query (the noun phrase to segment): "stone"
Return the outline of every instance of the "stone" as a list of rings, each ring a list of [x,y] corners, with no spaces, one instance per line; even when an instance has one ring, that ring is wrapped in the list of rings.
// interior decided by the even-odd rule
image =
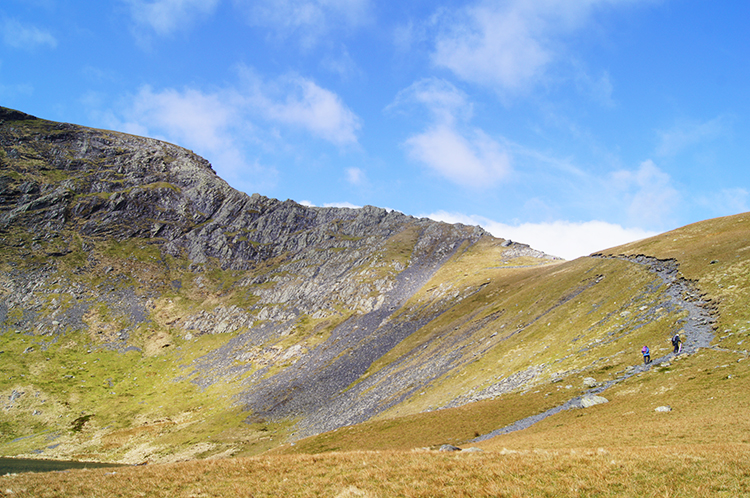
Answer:
[[[458,447],[453,445],[447,444],[443,444],[439,449],[439,451],[444,452],[462,451],[460,450],[462,449]]]
[[[671,406],[667,405],[663,406],[660,406],[656,408],[655,409],[656,412],[671,412],[672,410]]]
[[[609,400],[603,397],[595,395],[585,395],[580,399],[580,404],[582,408],[588,408],[600,404],[607,403]]]
[[[597,386],[597,380],[591,377],[588,377],[583,379],[583,383],[584,387],[588,388],[592,388]]]

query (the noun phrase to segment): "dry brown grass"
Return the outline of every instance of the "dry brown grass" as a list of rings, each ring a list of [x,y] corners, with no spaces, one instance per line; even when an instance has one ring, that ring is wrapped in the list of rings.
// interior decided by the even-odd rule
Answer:
[[[684,356],[624,381],[602,393],[610,402],[592,408],[563,411],[522,431],[504,435],[476,445],[488,450],[498,451],[508,447],[517,450],[581,448],[697,445],[731,443],[750,444],[750,363],[741,354],[706,349],[692,356]],[[317,453],[329,451],[386,450],[405,450],[422,447],[434,447],[447,443],[464,446],[478,434],[485,434],[522,418],[561,404],[580,392],[581,378],[565,380],[580,387],[566,390],[560,383],[541,386],[538,392],[522,394],[512,393],[498,399],[469,404],[457,408],[370,422],[318,435],[276,448],[273,453]],[[673,408],[669,413],[656,412],[654,408],[667,405]]]
[[[586,447],[593,448],[600,446],[636,447],[646,445],[660,446],[718,444],[726,442],[744,444],[750,443],[750,402],[747,395],[750,390],[750,362],[733,353],[704,350],[695,355],[672,361],[670,367],[654,368],[604,392],[610,402],[587,409],[565,411],[542,421],[525,430],[495,438],[481,444],[484,449],[496,449],[504,447],[517,449]],[[654,408],[669,405],[673,411],[666,413],[656,412]]]
[[[481,453],[397,452],[360,452],[313,455],[242,458],[146,466],[16,475],[0,478],[0,496],[35,497],[128,497],[137,496],[160,497],[312,497],[316,496],[415,497],[453,496],[458,497],[496,496],[650,496],[679,497],[750,496],[750,447],[746,445],[695,445],[666,448],[650,447],[581,449],[548,451],[490,451]]]

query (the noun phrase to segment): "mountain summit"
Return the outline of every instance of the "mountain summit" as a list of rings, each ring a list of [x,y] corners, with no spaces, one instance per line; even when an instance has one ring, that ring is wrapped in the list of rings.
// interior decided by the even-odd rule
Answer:
[[[415,318],[404,308],[442,268],[481,245],[497,252],[493,265],[527,266],[550,263],[556,259],[523,245],[493,238],[478,227],[446,224],[369,206],[360,209],[311,207],[238,192],[217,176],[207,161],[180,147],[157,140],[44,120],[0,107],[0,241],[6,258],[2,267],[1,330],[19,332],[37,345],[25,352],[41,356],[67,341],[75,351],[118,353],[114,364],[130,353],[147,358],[180,349],[169,360],[179,364],[180,372],[173,380],[206,389],[213,385],[232,393],[230,404],[249,423],[296,420],[294,428],[305,435],[371,419],[455,366],[453,361],[436,366],[426,379],[416,372],[406,373],[402,382],[384,383],[385,373],[351,388],[383,356],[445,310],[439,308]],[[75,404],[75,410],[62,410],[64,420],[79,412],[101,414],[99,406]],[[461,299],[466,291],[441,284],[442,299]],[[187,361],[184,350],[193,345],[206,353]],[[203,336],[220,336],[208,346],[200,346]],[[88,401],[107,405],[97,392]],[[105,383],[114,387],[123,380],[112,377]],[[41,415],[39,426],[50,427]]]
[[[142,463],[257,454],[476,446],[525,449],[700,444],[744,441],[750,422],[743,409],[750,379],[748,310],[750,217],[745,215],[709,220],[572,261],[562,261],[520,244],[493,237],[477,227],[440,223],[370,206],[359,209],[317,208],[237,192],[216,176],[209,163],[183,148],[156,140],[42,120],[10,109],[0,109],[0,398],[0,453],[6,455]],[[650,349],[650,361],[643,361],[644,345]]]

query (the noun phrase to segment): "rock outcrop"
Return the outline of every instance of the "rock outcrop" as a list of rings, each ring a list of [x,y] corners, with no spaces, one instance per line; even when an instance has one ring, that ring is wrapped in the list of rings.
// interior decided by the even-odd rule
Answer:
[[[432,318],[393,317],[449,259],[482,240],[501,244],[478,227],[442,223],[370,206],[359,209],[310,207],[237,191],[216,175],[209,163],[186,149],[154,139],[42,120],[16,111],[0,108],[0,243],[9,257],[0,274],[0,328],[55,340],[73,332],[90,336],[89,350],[100,348],[151,355],[204,335],[226,334],[233,339],[190,364],[192,381],[204,388],[246,376],[236,400],[256,421],[298,418],[301,435],[367,420],[453,367],[451,361],[437,362],[430,372],[410,371],[394,382],[382,382],[387,371],[354,389],[349,389],[378,359]],[[522,244],[506,244],[509,256],[551,258]],[[186,304],[178,310],[170,295]],[[444,302],[462,298],[457,294]]]

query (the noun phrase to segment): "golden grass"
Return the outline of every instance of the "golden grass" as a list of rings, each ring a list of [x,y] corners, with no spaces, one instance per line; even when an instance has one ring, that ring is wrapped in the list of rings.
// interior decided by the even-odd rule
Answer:
[[[478,453],[404,452],[358,452],[317,455],[258,457],[188,462],[147,466],[14,475],[0,478],[0,496],[47,498],[58,497],[96,497],[103,498],[140,496],[177,498],[220,497],[395,497],[401,497],[554,496],[648,496],[681,497],[750,496],[750,447],[746,445],[698,445],[666,448],[653,447],[578,449],[550,451],[490,451]]]
[[[738,361],[738,354],[704,350],[691,357],[683,357],[664,368],[653,368],[602,393],[610,402],[586,409],[568,410],[546,419],[522,431],[501,436],[480,444],[484,449],[499,449],[506,447],[517,449],[561,449],[573,447],[596,448],[600,446],[638,447],[646,445],[663,446],[696,445],[730,443],[750,444],[750,402],[747,395],[750,389],[750,361]],[[658,406],[671,406],[672,412],[663,413],[654,411]]]
[[[410,450],[415,448],[438,447],[443,444],[463,445],[476,437],[512,423],[518,419],[535,414],[563,403],[571,396],[559,393],[545,397],[546,392],[535,393],[526,395],[512,394],[497,399],[478,402],[454,408],[410,415],[396,418],[369,421],[364,423],[339,429],[296,441],[294,445],[286,444],[270,451],[271,454],[311,454],[334,451],[379,450]],[[554,389],[547,391],[553,393]]]
[[[645,254],[664,259],[673,258],[680,264],[680,273],[687,278],[696,281],[699,288],[717,306],[719,314],[718,329],[721,335],[733,333],[727,342],[726,346],[736,347],[738,340],[737,334],[745,331],[750,323],[750,309],[747,305],[750,299],[750,213],[714,219],[693,224],[644,240],[613,248],[603,252],[607,254]]]
[[[684,356],[623,381],[602,393],[609,403],[589,408],[563,411],[524,430],[504,435],[475,445],[490,450],[498,450],[504,447],[527,450],[542,448],[554,450],[576,447],[597,448],[601,446],[636,447],[646,445],[663,446],[732,443],[750,443],[750,364],[743,354],[705,349],[692,356]],[[563,382],[541,385],[535,392],[507,394],[499,398],[469,404],[455,408],[368,422],[300,440],[293,446],[285,444],[270,453],[317,453],[329,451],[378,450],[404,450],[423,447],[435,447],[447,443],[462,446],[479,434],[485,434],[523,418],[560,405],[584,391],[582,380],[588,373],[567,377]],[[667,413],[656,412],[655,408],[669,405],[673,410]]]

